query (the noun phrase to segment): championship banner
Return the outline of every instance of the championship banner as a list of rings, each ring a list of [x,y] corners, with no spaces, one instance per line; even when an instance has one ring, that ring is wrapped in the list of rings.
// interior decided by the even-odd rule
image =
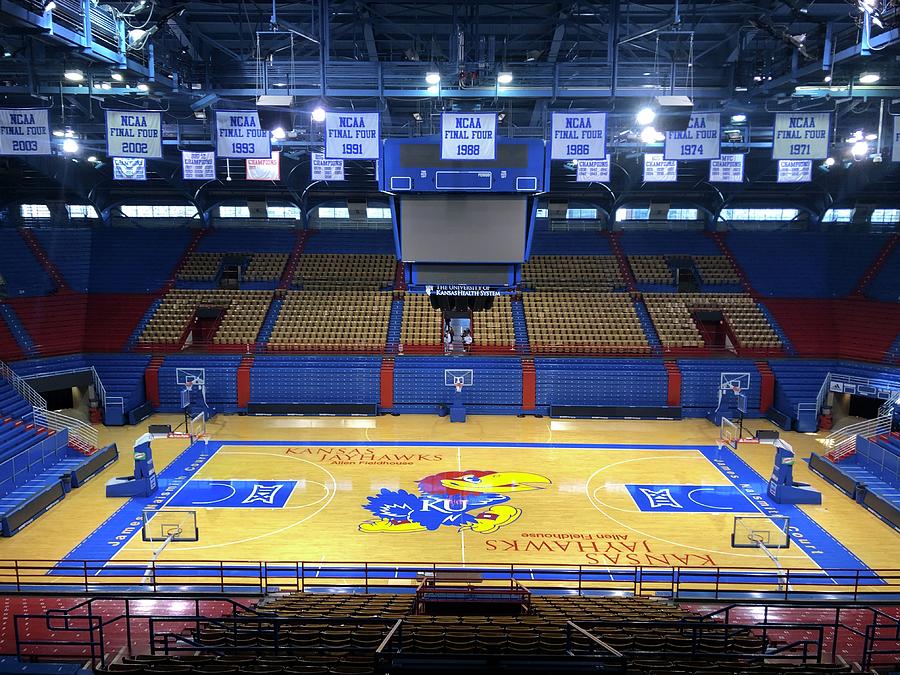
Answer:
[[[344,181],[344,161],[339,159],[333,160],[325,159],[324,153],[311,153],[311,180],[336,181]]]
[[[644,182],[677,182],[677,161],[665,159],[663,154],[644,154],[643,178]]]
[[[812,160],[779,160],[777,182],[780,183],[800,183],[811,182],[812,178]]]
[[[551,160],[585,159],[597,160],[606,158],[606,113],[592,112],[553,112],[551,120]]]
[[[51,143],[47,109],[22,110],[0,109],[0,155],[51,155]]]
[[[381,144],[380,139],[380,113],[336,112],[327,112],[325,122],[325,157],[329,159],[378,159],[380,155]]]
[[[599,182],[606,183],[610,182],[610,158],[598,160],[579,160],[577,165],[576,178],[576,182]]]
[[[182,151],[182,158],[183,180],[210,180],[215,179],[216,175],[215,166],[215,153],[211,151],[205,152],[198,152]]]
[[[271,140],[269,132],[261,127],[257,111],[215,111],[215,139],[216,153],[219,158],[232,159],[271,158]]]
[[[146,169],[146,160],[142,158],[129,158],[113,157],[113,180],[132,180],[143,181],[147,180]]]
[[[720,158],[720,113],[695,113],[691,115],[687,129],[683,131],[670,131],[666,132],[664,151],[664,157],[668,160],[711,160]]]
[[[826,159],[829,155],[830,121],[831,116],[828,112],[814,113],[788,112],[790,113],[776,113],[773,140],[773,153],[772,158],[777,160],[798,159]]]
[[[892,151],[892,162],[900,162],[900,116],[895,116],[893,119]]]
[[[745,154],[722,154],[719,159],[710,160],[709,180],[713,183],[717,182],[726,183],[743,183]]]
[[[483,160],[494,160],[496,151],[496,113],[441,113],[441,159],[446,160],[472,159]]]
[[[119,111],[107,110],[106,115],[107,145],[107,154],[112,157],[141,158],[162,158],[162,114],[158,112],[136,111]]]
[[[271,158],[263,159],[246,159],[246,180],[251,181],[276,181],[280,180],[280,151],[273,151]]]

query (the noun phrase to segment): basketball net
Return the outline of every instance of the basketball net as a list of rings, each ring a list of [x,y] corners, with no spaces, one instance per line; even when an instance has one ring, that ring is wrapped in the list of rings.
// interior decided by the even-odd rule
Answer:
[[[456,380],[454,384],[456,392],[457,393],[461,393],[462,391],[463,385],[462,381],[458,380]]]
[[[193,387],[194,381],[194,380],[189,378],[185,380],[185,388],[187,391],[191,391]]]

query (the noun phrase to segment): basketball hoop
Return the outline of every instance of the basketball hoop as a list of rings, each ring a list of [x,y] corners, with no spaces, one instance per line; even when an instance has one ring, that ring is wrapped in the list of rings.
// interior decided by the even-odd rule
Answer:
[[[194,383],[194,379],[190,378],[189,378],[185,380],[185,388],[187,391],[191,391]]]
[[[454,382],[455,389],[458,394],[462,392],[463,384],[461,377]]]

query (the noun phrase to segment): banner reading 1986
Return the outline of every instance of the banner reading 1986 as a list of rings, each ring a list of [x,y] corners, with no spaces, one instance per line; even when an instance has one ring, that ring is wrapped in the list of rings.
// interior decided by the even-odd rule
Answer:
[[[269,131],[262,129],[257,111],[243,110],[245,111],[216,111],[215,143],[216,147],[216,153],[219,158],[234,159],[271,158],[271,143]]]
[[[325,122],[325,157],[329,159],[378,159],[381,147],[380,136],[380,113],[338,112],[327,112]]]
[[[0,109],[0,155],[51,155],[50,131],[48,121],[48,111],[44,109],[34,109],[22,110]]]
[[[583,159],[604,159],[606,155],[606,113],[592,112],[553,112],[551,120],[551,159],[556,160]]]
[[[496,144],[496,113],[442,113],[441,120],[441,159],[448,160],[495,160]]]
[[[816,113],[789,112],[776,114],[775,119],[773,145],[773,159],[826,159],[829,154],[830,120],[830,112]]]
[[[709,160],[718,159],[720,155],[720,113],[693,113],[690,118],[688,126],[684,131],[670,131],[666,132],[664,151],[664,159],[669,160]]]
[[[137,158],[162,158],[162,145],[161,120],[162,116],[160,112],[136,111],[121,111],[107,110],[106,115],[107,141],[107,151],[110,157]]]

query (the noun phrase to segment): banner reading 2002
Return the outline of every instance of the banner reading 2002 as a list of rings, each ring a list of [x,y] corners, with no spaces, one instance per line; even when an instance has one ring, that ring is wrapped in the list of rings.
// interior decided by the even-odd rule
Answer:
[[[216,111],[216,153],[219,158],[234,159],[263,158],[271,158],[271,144],[269,132],[261,127],[257,111]]]
[[[162,158],[161,112],[135,111],[118,111],[108,110],[106,114],[107,140],[107,151],[110,157],[135,158]]]

